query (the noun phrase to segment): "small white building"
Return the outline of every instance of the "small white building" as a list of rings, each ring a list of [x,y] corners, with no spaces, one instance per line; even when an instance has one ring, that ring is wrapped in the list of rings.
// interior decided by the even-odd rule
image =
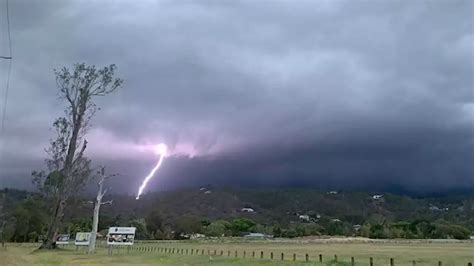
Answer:
[[[339,223],[337,222],[341,222],[341,220],[336,218],[337,219],[332,219],[332,222]]]
[[[334,195],[338,194],[338,191],[329,191],[328,194]]]
[[[203,193],[205,194],[211,194],[212,192],[213,191],[208,190]]]
[[[247,212],[251,213],[255,212],[253,208],[247,207],[245,207],[241,209],[241,212]]]
[[[373,195],[372,198],[375,200],[379,200],[383,198],[383,195],[379,194],[375,194],[377,195]]]
[[[196,234],[191,234],[189,238],[192,240],[197,239],[203,238],[207,237],[203,234],[195,233]]]
[[[303,221],[310,221],[310,219],[309,215],[299,215],[299,219]]]
[[[244,237],[249,238],[263,238],[266,236],[262,233],[250,233],[246,235],[244,235]]]

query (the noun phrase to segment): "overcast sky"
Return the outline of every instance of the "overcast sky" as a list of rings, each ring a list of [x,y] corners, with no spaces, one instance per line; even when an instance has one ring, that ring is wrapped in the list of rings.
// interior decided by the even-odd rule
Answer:
[[[52,1],[10,0],[11,31],[14,57],[0,161],[0,186],[29,187],[31,171],[42,169],[53,120],[63,114],[62,103],[58,100],[53,69],[81,62],[103,66],[113,63],[118,67],[117,76],[125,80],[124,87],[115,93],[99,100],[100,107],[87,138],[90,144],[86,154],[97,164],[105,164],[110,171],[123,174],[113,182],[115,191],[135,193],[143,177],[153,166],[157,158],[148,147],[164,141],[172,151],[151,183],[151,190],[206,184],[253,186],[309,186],[317,188],[338,188],[425,191],[447,191],[451,189],[474,189],[474,71],[473,2],[453,0],[399,1],[300,1]],[[2,0],[0,11],[0,55],[8,54],[5,8]],[[1,99],[3,104],[8,62],[0,61]]]

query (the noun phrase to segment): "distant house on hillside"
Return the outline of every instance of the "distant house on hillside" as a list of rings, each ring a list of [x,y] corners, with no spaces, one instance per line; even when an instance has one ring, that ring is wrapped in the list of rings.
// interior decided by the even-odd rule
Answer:
[[[196,239],[204,238],[207,237],[203,234],[195,233],[196,234],[191,234],[189,237],[189,239],[193,240]]]
[[[200,190],[201,191],[207,190],[206,189],[205,187],[201,187]]]
[[[429,210],[435,212],[449,211],[449,208],[447,207],[443,208],[439,208],[439,207],[434,205],[430,205]]]
[[[375,194],[377,195],[373,195],[372,198],[372,199],[377,200],[379,200],[383,198],[383,195],[379,194]]]
[[[203,193],[205,194],[211,194],[213,192],[208,190]]]
[[[341,222],[341,220],[336,218],[337,219],[332,219],[332,222],[339,223],[337,222]]]
[[[338,191],[329,191],[328,194],[334,195],[338,194]]]
[[[246,212],[253,213],[254,211],[254,209],[249,207],[245,207],[241,209],[241,212]]]
[[[300,220],[309,222],[310,220],[310,219],[309,215],[299,215],[299,218]]]

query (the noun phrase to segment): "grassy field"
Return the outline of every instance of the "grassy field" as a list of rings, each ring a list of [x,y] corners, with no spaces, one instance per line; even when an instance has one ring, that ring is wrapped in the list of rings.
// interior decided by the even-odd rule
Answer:
[[[97,253],[93,255],[85,254],[83,250],[76,251],[73,245],[58,251],[35,251],[35,246],[23,244],[9,244],[6,250],[0,250],[0,265],[351,265],[351,257],[354,257],[356,265],[369,265],[369,258],[373,257],[374,265],[390,265],[390,258],[394,258],[395,265],[413,265],[414,259],[417,266],[430,265],[438,265],[438,261],[443,261],[443,266],[450,265],[468,265],[468,261],[474,263],[474,243],[374,243],[314,243],[270,241],[266,242],[226,242],[222,243],[214,242],[186,242],[164,242],[142,243],[135,245],[133,250],[128,251],[126,248],[114,250],[112,255],[107,255],[106,248],[99,248]],[[319,263],[319,254],[323,254],[323,263]],[[260,259],[260,251],[264,251],[264,258]],[[274,255],[273,261],[269,256],[272,251]],[[284,261],[281,261],[281,253],[284,253]],[[304,261],[307,253],[310,261]],[[338,263],[333,260],[336,253]],[[293,254],[296,254],[296,261],[293,261]],[[255,252],[255,258],[252,258],[252,252]],[[243,258],[244,250],[247,255]],[[174,248],[174,253],[169,252]],[[237,250],[237,257],[234,256]],[[163,252],[166,247],[167,252]],[[223,256],[220,256],[222,250]]]

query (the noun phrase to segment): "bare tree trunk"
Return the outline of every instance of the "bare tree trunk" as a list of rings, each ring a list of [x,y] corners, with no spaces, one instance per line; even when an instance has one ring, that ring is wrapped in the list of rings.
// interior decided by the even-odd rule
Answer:
[[[103,183],[99,181],[99,189],[96,200],[94,208],[93,219],[92,228],[88,250],[88,253],[93,253],[95,252],[95,248],[97,233],[98,227],[99,215],[100,207],[102,203],[103,191],[102,193],[103,187]]]
[[[58,232],[61,222],[66,204],[66,199],[60,199],[57,204],[53,218],[53,220],[48,228],[47,234],[45,239],[40,247],[40,249],[51,249],[56,248],[56,241],[58,233]]]
[[[105,176],[105,167],[101,167],[99,171],[100,177],[98,184],[98,191],[94,208],[93,219],[92,228],[89,245],[88,249],[88,253],[94,253],[95,251],[95,247],[98,227],[99,215],[100,210],[100,206],[104,204],[111,204],[112,202],[113,201],[108,201],[103,203],[102,200],[103,196],[107,193],[107,189],[104,190],[103,188],[105,180],[114,175]]]

